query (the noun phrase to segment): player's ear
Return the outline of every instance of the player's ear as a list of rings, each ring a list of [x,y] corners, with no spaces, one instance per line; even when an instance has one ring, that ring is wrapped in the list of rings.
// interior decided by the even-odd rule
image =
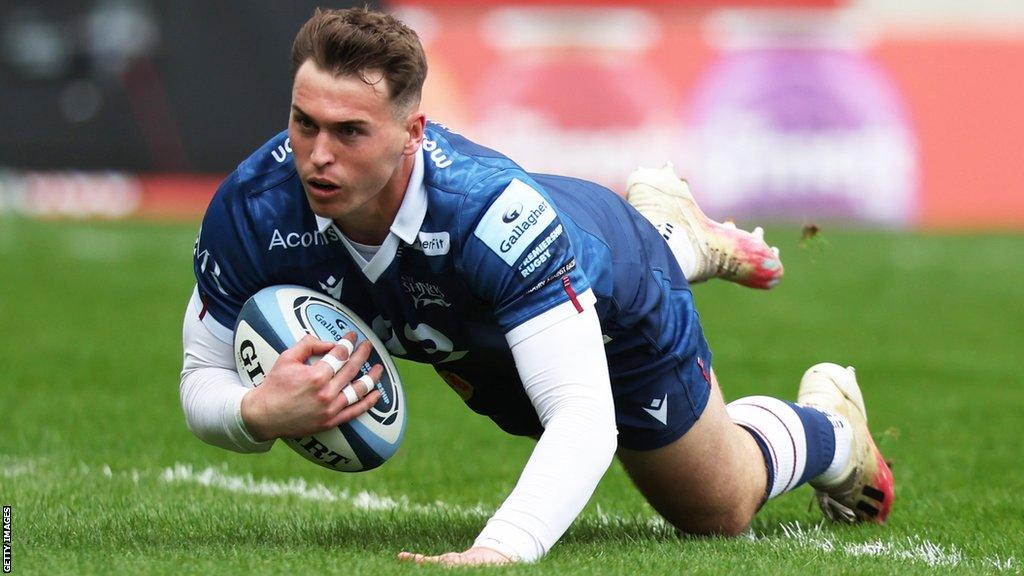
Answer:
[[[404,155],[413,155],[419,148],[424,135],[426,117],[422,111],[416,109],[406,117],[405,126],[407,134],[407,138],[404,150]]]

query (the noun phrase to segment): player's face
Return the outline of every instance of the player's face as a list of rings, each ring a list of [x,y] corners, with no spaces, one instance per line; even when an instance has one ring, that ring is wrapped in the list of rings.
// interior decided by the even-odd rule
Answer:
[[[336,76],[319,68],[311,61],[307,61],[298,69],[294,80],[291,111],[288,130],[296,168],[311,207],[316,214],[334,219],[344,231],[366,236],[369,229],[386,232],[399,206],[406,187],[412,156],[418,149],[423,129],[423,115],[417,111],[398,119],[388,96],[386,79],[371,85],[356,76]]]

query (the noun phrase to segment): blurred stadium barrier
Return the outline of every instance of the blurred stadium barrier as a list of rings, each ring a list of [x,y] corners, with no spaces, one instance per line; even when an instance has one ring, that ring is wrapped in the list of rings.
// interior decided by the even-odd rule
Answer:
[[[420,0],[390,6],[419,31],[432,63],[423,103],[430,116],[510,155],[530,170],[573,174],[620,189],[632,167],[672,161],[689,178],[707,210],[718,218],[770,217],[800,221],[847,220],[890,226],[961,228],[1024,228],[1024,175],[1019,166],[1024,143],[1024,5],[980,1],[967,10],[958,1],[798,0],[610,2],[606,0],[502,3],[490,1]],[[124,217],[132,215],[197,218],[220,178],[250,150],[284,126],[288,95],[287,50],[294,32],[313,4],[224,2],[211,5],[192,0],[205,17],[186,22],[168,3],[99,1],[86,9],[77,4],[60,18],[26,3],[2,24],[7,46],[0,86],[23,105],[1,111],[18,125],[0,140],[0,152],[9,169],[0,180],[0,209],[36,215]],[[80,42],[78,57],[62,69],[59,49],[36,40],[11,51],[11,39],[76,19],[86,29],[117,30],[130,23],[147,33],[120,42]],[[27,94],[45,84],[56,95],[49,112],[27,107]],[[232,17],[246,25],[226,28],[221,24]]]
[[[150,219],[195,220],[202,215],[222,177],[218,175],[190,174],[144,175],[125,172],[37,171],[14,172],[0,172],[0,213],[7,212],[43,219],[120,219],[128,217]]]

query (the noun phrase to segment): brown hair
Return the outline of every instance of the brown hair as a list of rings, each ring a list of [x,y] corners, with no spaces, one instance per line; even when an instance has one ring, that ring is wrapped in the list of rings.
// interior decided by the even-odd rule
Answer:
[[[415,103],[420,97],[427,70],[426,58],[418,37],[414,31],[392,15],[363,8],[336,10],[322,10],[317,8],[312,17],[302,26],[293,43],[291,55],[293,76],[306,60],[311,59],[320,68],[337,76],[357,75],[370,86],[377,82],[367,76],[367,72],[379,72],[386,79],[391,103],[399,111]]]

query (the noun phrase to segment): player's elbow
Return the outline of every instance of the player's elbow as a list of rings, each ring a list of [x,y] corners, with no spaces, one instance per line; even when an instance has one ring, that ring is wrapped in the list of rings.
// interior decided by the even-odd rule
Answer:
[[[610,425],[604,426],[596,430],[592,441],[594,444],[600,461],[610,464],[617,450],[617,429],[613,420]]]
[[[198,439],[208,444],[237,451],[236,447],[226,442],[223,434],[218,434],[220,427],[211,407],[202,405],[203,401],[202,394],[204,390],[198,371],[184,371],[181,377],[179,393],[181,407],[187,428]]]
[[[613,405],[610,404],[606,406],[602,405],[596,409],[597,414],[596,423],[594,430],[596,441],[600,443],[607,457],[610,461],[614,455],[617,448],[617,438],[618,434],[614,409]]]
[[[602,429],[602,434],[600,440],[605,451],[605,455],[610,463],[617,450],[618,444],[618,431],[613,416],[612,421],[606,427]]]
[[[612,402],[577,402],[567,403],[554,411],[544,428],[549,429],[553,427],[563,427],[573,431],[587,443],[590,453],[597,459],[611,461],[617,448],[617,430],[614,410]]]
[[[184,411],[185,421],[188,430],[198,439],[207,444],[218,447],[238,452],[242,452],[239,447],[224,441],[224,437],[216,435],[216,429],[201,419],[191,415],[188,411]]]
[[[272,442],[258,442],[252,439],[245,430],[236,409],[246,389],[228,385],[238,378],[236,374],[232,380],[230,372],[215,368],[203,368],[189,371],[183,371],[179,389],[181,405],[187,426],[191,433],[203,442],[216,447],[240,453],[254,453],[265,452],[270,449]]]

